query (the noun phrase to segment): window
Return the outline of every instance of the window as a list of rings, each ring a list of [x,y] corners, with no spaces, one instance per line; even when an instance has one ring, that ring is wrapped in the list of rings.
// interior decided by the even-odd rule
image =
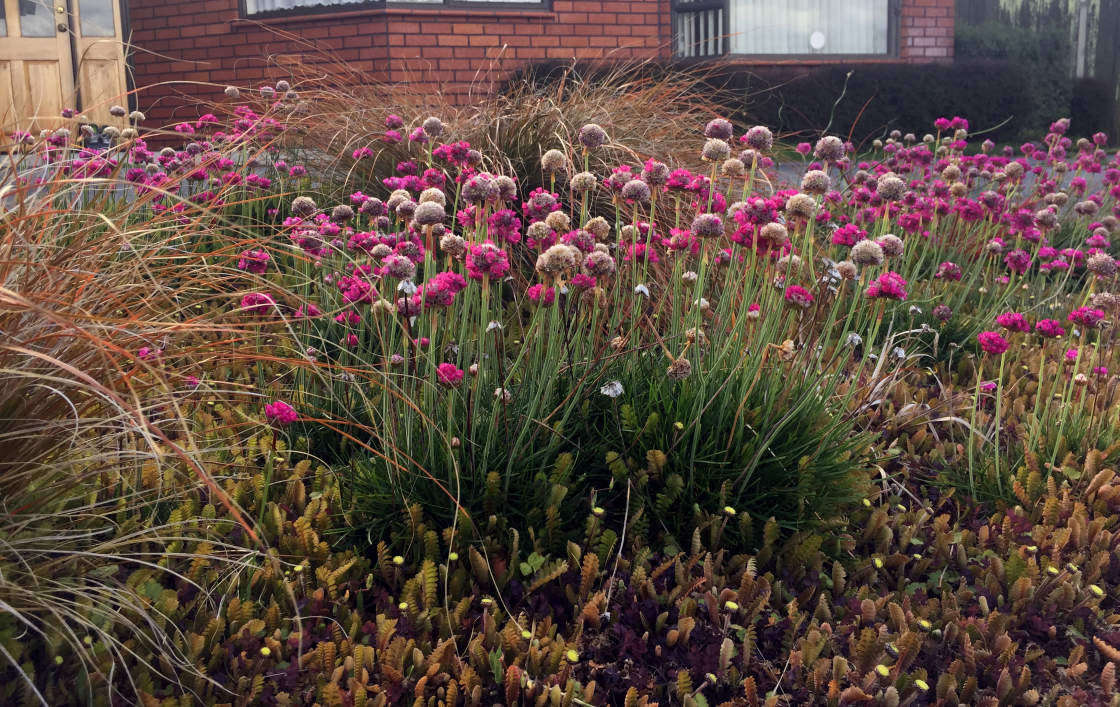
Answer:
[[[892,40],[897,33],[892,25],[897,15],[897,0],[675,0],[676,53],[682,57],[720,56],[724,54],[754,56],[828,56],[888,55],[893,53]]]
[[[294,14],[313,14],[321,12],[341,11],[398,5],[414,5],[423,6],[442,5],[460,7],[469,7],[484,4],[525,8],[544,8],[547,0],[243,0],[246,16]]]

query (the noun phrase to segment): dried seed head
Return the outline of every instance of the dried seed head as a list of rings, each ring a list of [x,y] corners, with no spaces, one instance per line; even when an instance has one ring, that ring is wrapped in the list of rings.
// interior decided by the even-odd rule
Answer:
[[[422,129],[425,135],[430,138],[434,138],[443,134],[444,130],[444,126],[442,122],[439,118],[433,116],[426,119],[422,125]]]
[[[948,165],[941,173],[942,180],[947,183],[951,183],[959,180],[961,176],[961,169],[955,165]]]
[[[607,238],[610,233],[610,226],[606,219],[600,216],[589,219],[584,228],[592,233],[596,238],[601,241]]]
[[[315,214],[318,210],[316,203],[309,197],[305,196],[301,196],[295,198],[292,202],[291,207],[292,213],[298,217],[303,218],[307,218]]]
[[[607,136],[604,130],[598,124],[587,124],[580,129],[578,137],[580,143],[589,149],[594,149],[599,147],[607,141]]]
[[[733,125],[728,121],[720,117],[709,122],[704,129],[704,133],[705,137],[726,140],[730,140],[733,134]]]
[[[856,265],[850,261],[842,261],[836,264],[837,271],[843,279],[850,280],[855,280],[859,274]]]
[[[900,200],[905,192],[905,183],[900,178],[893,176],[885,176],[879,180],[877,191],[878,195],[885,201],[894,202]]]
[[[773,134],[766,126],[754,126],[748,130],[744,137],[743,141],[751,148],[757,151],[767,151],[771,149],[773,145]]]
[[[746,174],[746,168],[744,164],[740,159],[732,157],[724,161],[721,167],[721,175],[733,178],[742,176]]]
[[[863,240],[856,243],[852,248],[850,254],[851,261],[858,265],[865,266],[870,265],[877,266],[881,264],[884,258],[884,253],[882,247],[876,242],[869,240]]]
[[[810,170],[804,175],[801,185],[802,191],[808,194],[821,195],[825,194],[832,187],[832,180],[823,171],[817,170]]]
[[[541,157],[541,167],[544,172],[549,174],[553,174],[564,170],[567,163],[567,158],[561,151],[554,149],[550,149]]]
[[[452,234],[446,234],[440,240],[440,247],[442,251],[451,257],[457,259],[461,258],[465,254],[466,248],[466,242],[462,237]]]
[[[814,199],[806,194],[795,194],[788,199],[785,209],[789,217],[807,220],[811,218],[816,212],[817,207]]]
[[[429,188],[421,192],[418,200],[420,204],[428,203],[430,202],[439,204],[442,208],[446,206],[446,196],[440,189],[434,188]]]
[[[109,110],[111,116],[118,117],[123,117],[127,114],[127,110],[125,108],[118,105],[113,105]]]
[[[711,162],[722,162],[730,157],[730,147],[724,140],[713,138],[707,141],[701,152],[701,157],[704,161]]]
[[[961,198],[967,195],[968,189],[966,185],[962,182],[954,182],[950,187],[950,191],[954,197]]]
[[[647,203],[651,197],[651,191],[649,185],[638,179],[633,179],[625,183],[620,193],[621,197],[629,202]]]
[[[544,222],[551,229],[560,233],[566,232],[570,230],[570,219],[564,211],[554,211],[549,213]]]
[[[904,245],[902,240],[893,234],[887,234],[879,238],[877,242],[880,246],[884,255],[891,258],[897,257],[901,256],[904,250]]]
[[[578,258],[578,251],[564,244],[557,244],[552,246],[538,257],[535,269],[542,274],[555,275],[574,269]]]
[[[603,277],[613,275],[616,269],[616,263],[613,257],[604,251],[596,250],[587,255],[584,265],[584,272],[594,277]]]
[[[817,143],[814,150],[814,154],[816,158],[830,163],[833,163],[844,157],[846,150],[843,142],[838,137],[832,136],[827,136],[820,139]]]
[[[237,99],[240,95],[240,90],[233,86],[229,86],[224,90],[224,94],[228,97],[232,99]]]
[[[597,178],[591,172],[581,172],[572,177],[570,184],[573,191],[580,192],[586,192],[591,190],[596,186]]]
[[[702,238],[708,238],[717,237],[723,233],[723,226],[722,221],[718,215],[710,214],[699,214],[693,221],[690,229],[693,235]]]
[[[692,372],[692,366],[690,362],[687,358],[681,357],[670,364],[667,368],[667,375],[671,380],[678,381],[682,381],[688,378]]]
[[[1086,264],[1086,268],[1098,276],[1105,279],[1113,277],[1117,271],[1117,263],[1108,253],[1101,251],[1089,257]]]
[[[759,235],[760,240],[767,242],[773,247],[780,244],[785,243],[788,238],[788,229],[782,224],[775,222],[765,224],[760,230]]]
[[[414,213],[413,218],[416,224],[422,226],[432,225],[443,222],[446,217],[444,206],[439,203],[432,201],[418,204]]]

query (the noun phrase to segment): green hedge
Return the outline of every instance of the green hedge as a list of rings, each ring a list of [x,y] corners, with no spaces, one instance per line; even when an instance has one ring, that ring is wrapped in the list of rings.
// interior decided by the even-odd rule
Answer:
[[[774,126],[784,134],[802,134],[807,138],[824,132],[847,136],[857,143],[884,136],[894,129],[920,136],[933,130],[933,123],[938,117],[959,115],[969,120],[972,132],[997,128],[985,135],[995,140],[1015,138],[1027,128],[1033,107],[1030,92],[1023,89],[1030,81],[1028,70],[1019,62],[984,59],[973,59],[946,64],[856,63],[816,67],[768,67],[736,71],[723,77],[722,86],[737,97],[742,120]]]

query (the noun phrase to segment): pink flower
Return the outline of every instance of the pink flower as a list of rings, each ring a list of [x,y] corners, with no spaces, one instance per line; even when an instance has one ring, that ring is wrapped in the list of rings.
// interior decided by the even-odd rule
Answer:
[[[1005,256],[1004,260],[1010,270],[1017,273],[1022,274],[1026,272],[1029,268],[1031,263],[1031,257],[1029,253],[1022,249],[1015,249]]]
[[[199,379],[196,376],[190,375],[185,378],[185,382],[189,388],[195,388],[199,387],[200,383]]]
[[[251,293],[245,295],[241,301],[241,307],[255,314],[267,314],[271,308],[275,306],[275,301],[270,295],[261,293]]]
[[[400,132],[393,130],[387,130],[384,135],[385,142],[392,144],[396,144],[402,142],[403,138]]]
[[[334,318],[336,322],[343,324],[356,325],[361,324],[361,317],[358,313],[351,310],[349,310],[339,314]]]
[[[281,429],[289,425],[298,420],[298,415],[294,409],[287,403],[280,401],[276,401],[265,406],[265,411],[266,417],[270,424]]]
[[[995,382],[990,381],[986,381],[979,384],[980,390],[984,392],[992,392],[996,390],[997,386]]]
[[[592,276],[580,273],[573,276],[571,282],[573,287],[577,289],[590,289],[596,287],[596,278]]]
[[[358,336],[354,334],[348,334],[344,340],[345,345],[349,348],[353,348],[357,346],[359,342]]]
[[[804,142],[798,144],[795,151],[803,157],[809,155],[812,151],[812,146],[808,142]]]
[[[792,285],[787,288],[784,295],[786,302],[794,306],[804,309],[808,308],[813,303],[813,296],[804,288],[797,285]]]
[[[488,240],[481,244],[470,248],[466,256],[466,263],[468,274],[472,279],[481,280],[488,276],[491,280],[499,280],[509,269],[509,262],[508,255],[492,242]]]
[[[908,282],[899,275],[891,270],[880,275],[877,279],[872,281],[865,293],[868,298],[880,298],[904,301],[908,298],[905,288]]]
[[[248,250],[243,252],[237,264],[238,269],[247,271],[254,274],[263,274],[267,269],[270,256],[266,251],[260,250]]]
[[[1036,333],[1047,338],[1056,338],[1064,335],[1066,331],[1057,320],[1051,319],[1043,319],[1036,323],[1035,328]]]
[[[294,315],[295,318],[315,318],[322,315],[322,311],[313,303],[309,303],[306,307],[299,307],[296,311]]]
[[[449,389],[461,387],[464,375],[464,372],[451,363],[443,363],[438,366],[437,373],[437,378],[440,385]]]
[[[1071,348],[1066,351],[1065,355],[1065,359],[1067,363],[1072,363],[1076,361],[1078,357],[1078,349]]]
[[[1067,316],[1067,320],[1088,328],[1097,328],[1103,320],[1105,316],[1104,310],[1094,309],[1085,305],[1074,310]]]
[[[1108,369],[1105,367],[1096,367],[1091,370],[1095,375],[1102,376],[1108,376]]]
[[[982,350],[986,353],[994,355],[1000,355],[1007,351],[1009,347],[1009,342],[996,332],[982,332],[977,337]]]
[[[529,287],[526,293],[530,300],[537,303],[543,302],[546,307],[554,303],[556,294],[555,288],[549,287],[546,288],[542,283]]]
[[[1029,324],[1024,316],[1020,313],[1011,312],[1007,312],[996,316],[996,323],[1000,326],[1012,332],[1029,332],[1030,328]]]
[[[933,277],[940,279],[958,281],[962,280],[962,272],[959,266],[951,262],[944,262],[941,263],[937,272]]]

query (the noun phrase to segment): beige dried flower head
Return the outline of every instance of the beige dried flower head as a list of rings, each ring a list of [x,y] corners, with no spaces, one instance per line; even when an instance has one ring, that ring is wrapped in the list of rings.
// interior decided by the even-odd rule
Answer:
[[[466,242],[462,237],[452,234],[446,234],[440,240],[440,248],[446,254],[455,259],[462,258],[466,251]]]
[[[734,178],[743,176],[746,172],[746,168],[743,162],[737,158],[732,157],[725,160],[721,166],[721,175]]]
[[[1102,251],[1096,253],[1089,257],[1086,263],[1086,268],[1098,276],[1105,279],[1113,277],[1117,271],[1117,262],[1107,253]]]
[[[138,137],[138,131],[134,128],[126,128],[120,131],[120,135],[123,139],[130,140]]]
[[[578,136],[579,141],[588,149],[594,149],[599,147],[607,141],[607,136],[604,130],[598,124],[586,124],[580,130]]]
[[[692,372],[692,366],[689,360],[685,357],[681,357],[671,363],[667,368],[667,375],[671,380],[678,381],[682,381],[688,378]]]
[[[1055,192],[1050,194],[1047,194],[1043,201],[1048,205],[1056,206],[1060,208],[1066,205],[1070,196],[1063,192]]]
[[[812,197],[805,194],[795,194],[787,201],[785,209],[788,216],[792,218],[796,218],[806,220],[810,219],[816,212],[817,207],[815,201]]]
[[[855,280],[858,276],[858,271],[856,265],[850,261],[842,261],[836,264],[837,271],[843,279],[850,280]]]
[[[878,266],[883,262],[884,254],[882,247],[874,241],[870,240],[861,240],[854,245],[850,252],[850,258],[852,262],[858,265],[865,266],[869,265]]]
[[[788,238],[788,229],[782,224],[775,222],[765,224],[760,230],[759,235],[760,240],[770,243],[771,247],[785,243]]]
[[[962,182],[954,182],[950,187],[950,191],[952,195],[958,198],[966,196],[968,192],[967,186]]]
[[[901,256],[904,251],[904,245],[902,239],[892,234],[886,234],[877,240],[877,242],[881,248],[885,257],[893,258]]]
[[[708,162],[722,162],[730,157],[730,147],[726,142],[717,138],[711,138],[705,144],[701,153],[701,159]]]
[[[233,86],[229,86],[225,89],[224,94],[231,99],[237,99],[240,95],[240,90]]]
[[[597,183],[597,179],[594,174],[587,172],[581,172],[572,177],[570,184],[573,191],[580,192],[586,192],[594,189]]]
[[[505,175],[501,175],[493,178],[493,185],[497,190],[499,199],[503,201],[511,201],[515,199],[517,193],[516,184],[513,179]]]
[[[541,159],[541,168],[545,173],[552,174],[563,171],[567,163],[567,159],[563,152],[555,149],[550,149],[544,153]]]
[[[788,271],[795,274],[800,268],[802,264],[801,258],[795,254],[781,256],[777,262],[777,268],[780,273],[784,273]]]
[[[292,201],[291,208],[293,214],[298,217],[305,219],[315,214],[318,210],[316,204],[310,197],[304,196],[299,196]]]
[[[821,195],[825,194],[832,187],[832,180],[827,174],[820,170],[810,170],[802,177],[801,190],[808,194]]]
[[[552,246],[538,257],[535,269],[542,274],[555,275],[570,271],[577,266],[579,251],[564,244],[557,244]]]
[[[531,223],[526,231],[526,237],[539,242],[548,238],[552,231],[548,224],[542,221]]]
[[[1092,217],[1098,213],[1099,209],[1099,205],[1095,202],[1090,200],[1086,200],[1075,204],[1074,209],[1075,213],[1083,216]]]
[[[901,199],[906,190],[906,186],[902,179],[892,175],[893,176],[885,176],[880,179],[877,188],[878,195],[884,200],[890,202],[895,202]]]
[[[1023,176],[1024,172],[1024,166],[1018,162],[1011,162],[1004,166],[1004,173],[1011,179],[1017,179]]]
[[[446,218],[446,214],[443,205],[435,202],[427,202],[418,204],[413,214],[413,219],[418,226],[427,226],[441,223]]]
[[[1109,292],[1100,292],[1092,295],[1090,299],[1090,303],[1093,308],[1104,310],[1107,312],[1115,310],[1119,301],[1116,296]]]
[[[562,211],[553,211],[546,217],[545,222],[551,229],[559,233],[567,233],[570,229],[570,219],[566,213]]]
[[[139,122],[143,122],[146,118],[145,114],[139,111],[134,111],[129,114],[129,118],[134,121]]]
[[[424,204],[430,202],[437,203],[442,207],[446,207],[446,196],[442,190],[435,188],[428,188],[421,192],[419,199],[419,204]]]
[[[955,165],[948,165],[941,173],[941,179],[946,183],[951,183],[960,179],[962,173],[959,167]]]
[[[816,158],[829,163],[834,163],[844,157],[846,150],[843,142],[840,138],[833,136],[824,136],[816,144],[814,151],[814,155]]]
[[[1113,233],[1120,229],[1120,219],[1113,215],[1108,215],[1101,220],[1102,227],[1106,229],[1109,233]]]
[[[584,228],[593,234],[597,240],[601,241],[607,238],[611,231],[609,223],[601,215],[588,220]]]
[[[584,272],[589,275],[596,277],[603,277],[613,275],[616,269],[616,263],[613,257],[604,251],[594,250],[587,257],[584,263]]]
[[[439,118],[433,116],[426,119],[422,125],[422,129],[425,135],[430,138],[434,138],[443,134],[444,130],[444,126],[442,122]]]

